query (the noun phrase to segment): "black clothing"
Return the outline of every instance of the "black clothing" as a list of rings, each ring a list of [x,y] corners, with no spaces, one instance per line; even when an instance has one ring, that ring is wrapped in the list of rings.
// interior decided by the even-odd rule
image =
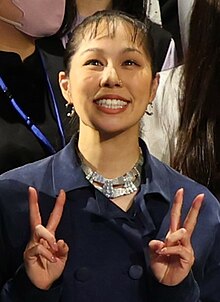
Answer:
[[[183,57],[183,53],[181,41],[180,30],[178,12],[178,1],[176,0],[159,0],[160,7],[161,13],[161,17],[164,30],[165,29],[171,33],[173,38],[175,42],[177,53],[178,61],[181,62]]]
[[[155,62],[154,69],[155,67],[156,72],[160,72],[162,68],[164,62],[169,48],[172,36],[169,32],[164,29],[157,24],[152,22],[151,27],[151,33],[153,41],[154,49],[154,57],[152,61]]]
[[[9,52],[0,51],[0,75],[21,109],[30,117],[33,122],[44,134],[56,150],[62,149],[61,138],[58,128],[53,105],[46,77],[46,72],[49,77],[55,97],[61,118],[65,123],[66,117],[65,100],[63,99],[58,83],[58,72],[63,69],[63,50],[62,45],[58,40],[48,39],[42,39],[42,41],[37,42],[37,46],[35,52],[23,61],[18,54]],[[0,173],[36,160],[40,159],[49,155],[48,151],[44,144],[34,135],[10,103],[5,94],[0,88]],[[43,67],[40,51],[47,71]]]

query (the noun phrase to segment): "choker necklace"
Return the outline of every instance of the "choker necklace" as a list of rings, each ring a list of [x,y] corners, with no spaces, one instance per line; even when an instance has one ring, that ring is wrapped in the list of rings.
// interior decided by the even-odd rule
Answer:
[[[143,163],[143,157],[141,153],[140,153],[138,161],[136,162],[134,166],[130,171],[119,177],[111,179],[106,178],[86,165],[84,159],[83,161],[82,156],[80,156],[81,160],[81,166],[86,176],[86,179],[96,188],[100,191],[107,197],[111,199],[125,195],[128,195],[132,193],[137,191],[140,185],[141,181],[141,171]]]

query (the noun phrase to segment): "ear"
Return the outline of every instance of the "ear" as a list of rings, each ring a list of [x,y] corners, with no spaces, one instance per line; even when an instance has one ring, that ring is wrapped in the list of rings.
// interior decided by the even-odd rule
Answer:
[[[159,83],[160,76],[159,73],[157,73],[152,82],[151,86],[151,90],[150,99],[149,97],[150,102],[148,103],[152,103],[156,95],[157,90]]]
[[[73,103],[72,101],[71,94],[69,78],[64,71],[60,71],[62,72],[59,72],[59,83],[62,93],[63,96],[66,100],[68,104]]]

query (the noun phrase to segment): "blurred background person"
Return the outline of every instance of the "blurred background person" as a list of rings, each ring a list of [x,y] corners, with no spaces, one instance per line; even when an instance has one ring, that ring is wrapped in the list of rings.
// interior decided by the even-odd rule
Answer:
[[[218,33],[220,26],[220,0],[195,0],[191,17],[189,32],[189,44],[185,59],[185,64],[172,71],[160,73],[160,82],[157,95],[154,101],[153,115],[150,118],[144,117],[144,125],[143,134],[152,153],[182,173],[207,186],[220,201],[220,148],[219,129],[220,125],[219,94],[220,60],[220,39]]]
[[[0,7],[0,123],[0,173],[8,170],[39,159],[54,153],[65,145],[65,133],[62,121],[64,121],[66,116],[66,109],[64,105],[64,101],[58,86],[57,74],[62,68],[63,49],[56,39],[52,39],[45,43],[45,41],[38,42],[38,38],[55,34],[62,26],[65,28],[64,20],[65,14],[65,0],[37,1],[0,0]]]

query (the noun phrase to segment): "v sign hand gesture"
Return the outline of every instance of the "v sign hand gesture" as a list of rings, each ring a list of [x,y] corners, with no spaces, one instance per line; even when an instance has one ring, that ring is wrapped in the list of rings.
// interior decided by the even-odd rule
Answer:
[[[68,254],[68,245],[62,240],[56,241],[55,232],[62,216],[64,206],[66,197],[65,192],[61,190],[57,199],[53,210],[50,216],[46,227],[42,226],[41,217],[39,209],[37,191],[31,187],[29,189],[29,199],[30,221],[32,234],[31,239],[26,248],[24,254],[24,261],[27,274],[32,283],[37,287],[41,289],[49,289],[53,282],[60,277],[64,269]]]
[[[170,285],[170,286],[179,284],[189,273],[194,262],[194,252],[191,243],[191,237],[197,222],[198,215],[204,198],[204,194],[198,194],[194,200],[182,227],[181,226],[181,212],[183,201],[183,189],[179,189],[176,194],[175,197],[171,212],[170,225],[169,231],[164,242],[157,240],[152,240],[149,244],[150,250],[151,268],[158,281],[165,285]]]

